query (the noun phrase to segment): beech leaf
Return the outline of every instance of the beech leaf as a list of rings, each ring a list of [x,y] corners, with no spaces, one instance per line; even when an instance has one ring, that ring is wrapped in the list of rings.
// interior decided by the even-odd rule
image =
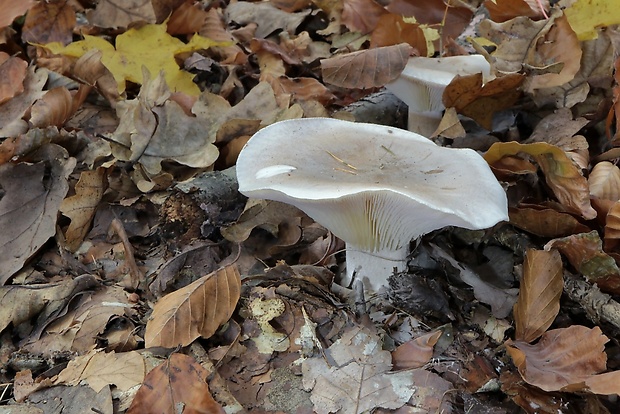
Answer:
[[[523,144],[514,142],[494,143],[484,156],[488,163],[492,166],[506,156],[515,156],[521,153],[529,154],[535,159],[545,175],[546,181],[562,205],[570,211],[578,214],[587,219],[594,219],[597,214],[590,204],[590,197],[587,182],[580,171],[563,150],[553,145],[542,142]]]
[[[199,337],[208,338],[214,334],[220,326],[229,320],[235,308],[240,296],[241,281],[239,272],[235,266],[227,266],[209,274],[184,287],[161,298],[155,305],[151,318],[147,323],[145,335],[145,347],[159,346],[171,348],[178,346],[187,346]]]
[[[613,164],[607,161],[601,161],[594,166],[588,177],[588,183],[591,196],[596,197],[600,199],[613,200],[613,201],[620,200],[620,168]]]
[[[396,79],[405,68],[412,48],[408,43],[401,43],[396,45],[358,51],[321,60],[322,75],[325,82],[344,88],[357,88],[361,89],[379,87]]]
[[[206,379],[211,374],[192,357],[178,353],[174,353],[163,363],[149,372],[126,413],[129,414],[160,413],[176,413],[181,411],[186,413],[225,414],[224,409],[212,398]]]
[[[543,334],[539,342],[533,346],[523,341],[506,341],[506,347],[525,382],[547,391],[559,391],[567,389],[574,391],[587,389],[583,384],[588,378],[605,370],[606,368],[607,357],[604,351],[604,344],[609,340],[598,327],[591,329],[583,326],[575,325],[567,328],[551,330]]]
[[[547,251],[529,249],[526,253],[523,269],[523,277],[521,281],[518,299],[514,306],[515,330],[515,339],[527,342],[532,342],[543,334],[551,325],[555,319],[560,309],[560,298],[563,290],[562,265],[561,257],[557,250]]]

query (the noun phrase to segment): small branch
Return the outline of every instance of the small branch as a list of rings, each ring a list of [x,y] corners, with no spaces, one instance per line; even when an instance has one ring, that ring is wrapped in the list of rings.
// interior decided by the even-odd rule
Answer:
[[[611,296],[604,293],[595,285],[593,286],[586,282],[567,272],[564,272],[564,293],[572,300],[578,303],[586,312],[589,319],[596,323],[602,322],[606,322],[612,325],[620,331],[620,303],[613,300]]]

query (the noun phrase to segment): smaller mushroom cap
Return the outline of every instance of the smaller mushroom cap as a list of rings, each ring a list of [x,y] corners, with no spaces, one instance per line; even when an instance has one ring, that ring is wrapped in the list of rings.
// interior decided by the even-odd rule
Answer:
[[[401,75],[394,81],[386,85],[386,88],[407,104],[411,112],[440,111],[445,108],[442,101],[443,91],[456,75],[468,75],[482,72],[484,79],[490,78],[490,65],[482,55],[467,55],[438,58],[416,57],[411,57]]]
[[[249,197],[269,199],[291,204],[299,208],[353,247],[368,252],[394,251],[405,248],[411,240],[436,229],[452,225],[472,229],[487,228],[508,218],[506,195],[483,158],[474,150],[444,148],[417,134],[391,127],[323,118],[309,118],[283,121],[271,125],[254,134],[240,153],[236,166],[240,192]]]

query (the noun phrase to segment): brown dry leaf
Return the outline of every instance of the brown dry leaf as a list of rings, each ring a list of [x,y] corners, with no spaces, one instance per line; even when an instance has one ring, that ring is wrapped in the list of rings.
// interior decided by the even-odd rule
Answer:
[[[27,72],[28,65],[26,61],[16,57],[10,56],[4,52],[0,52],[0,79],[4,79],[0,86],[0,105],[4,103],[24,91],[24,82]]]
[[[22,40],[29,43],[44,44],[54,42],[59,42],[66,45],[72,42],[73,34],[73,30],[76,24],[76,15],[69,1],[57,1],[53,2],[38,2],[35,6],[31,8],[26,16],[22,33]]]
[[[504,143],[494,143],[484,155],[485,160],[492,166],[506,156],[515,156],[522,152],[534,158],[544,173],[546,181],[562,205],[571,212],[576,213],[589,220],[595,218],[597,214],[590,204],[589,189],[585,178],[576,166],[561,149],[553,145],[541,142],[528,144],[521,144],[515,141]]]
[[[620,168],[613,164],[607,161],[601,161],[594,166],[588,178],[588,183],[590,191],[590,195],[597,198],[615,201],[620,200]]]
[[[114,414],[114,406],[110,387],[105,387],[98,394],[89,387],[84,385],[72,386],[56,386],[40,390],[30,395],[26,406],[28,411],[24,412],[11,409],[10,414],[39,414],[39,412],[30,410],[41,410],[40,413],[48,414],[51,408],[54,413],[62,412],[62,414],[84,414],[85,409],[95,413],[108,414]]]
[[[11,25],[14,19],[25,14],[31,7],[37,3],[32,0],[25,0],[21,1],[4,1],[0,3],[0,28],[3,28],[7,26]]]
[[[432,358],[434,350],[434,346],[442,335],[442,331],[440,330],[434,332],[430,332],[402,344],[392,351],[392,359],[393,369],[396,370],[418,368],[422,367]]]
[[[572,80],[579,70],[582,52],[577,37],[564,16],[556,13],[549,19],[536,22],[526,17],[518,17],[503,23],[496,23],[489,20],[483,21],[480,25],[480,34],[498,45],[492,56],[495,60],[496,68],[501,72],[518,72],[523,68],[535,70],[537,74],[530,76],[527,81],[525,89],[531,92],[536,89],[560,86]]]
[[[512,107],[521,95],[520,87],[526,77],[520,74],[511,74],[496,78],[483,85],[482,73],[465,76],[456,76],[443,92],[443,101],[446,108],[455,107],[458,112],[473,119],[488,130],[492,130],[492,119],[494,113]]]
[[[591,229],[580,223],[576,218],[571,215],[547,208],[543,209],[531,208],[524,207],[522,208],[509,208],[510,223],[518,228],[539,236],[549,238],[562,237],[577,233],[587,232]]]
[[[154,176],[162,172],[162,161],[172,160],[192,168],[208,168],[218,158],[218,151],[208,133],[208,124],[203,119],[186,115],[182,107],[174,101],[168,100],[169,94],[161,73],[154,81],[146,80],[137,99],[118,102],[116,109],[121,122],[111,137],[113,154],[118,159],[124,161],[140,162],[148,176]]]
[[[211,374],[192,357],[174,352],[170,358],[151,371],[146,377],[144,383],[140,388],[126,414],[141,414],[174,413],[181,411],[186,414],[225,414],[224,409],[212,398],[206,378]]]
[[[167,22],[167,32],[172,35],[179,35],[183,34],[187,35],[191,35],[200,31],[207,16],[207,13],[197,4],[190,0],[187,0],[174,10]]]
[[[519,296],[513,308],[515,323],[515,336],[516,340],[530,343],[542,335],[551,325],[555,319],[560,309],[560,298],[563,290],[562,265],[562,259],[557,250],[548,251],[528,249],[525,258],[523,266],[523,276],[521,280]]]
[[[151,1],[135,0],[103,0],[98,2],[95,10],[89,10],[86,14],[89,22],[94,25],[101,27],[107,28],[128,27],[131,23],[138,22],[142,22],[155,23],[155,13]]]
[[[254,23],[258,25],[255,33],[255,37],[263,39],[267,37],[274,32],[279,30],[283,30],[294,34],[297,28],[310,13],[310,9],[295,13],[288,13],[280,10],[268,2],[261,2],[255,3],[244,1],[238,1],[227,6],[225,10],[226,19],[229,23],[234,22],[243,25]]]
[[[445,111],[443,116],[435,132],[430,136],[433,137],[439,136],[452,139],[460,138],[464,138],[467,134],[464,128],[461,123],[455,108],[453,107],[448,107]]]
[[[31,109],[31,114],[30,121],[34,127],[39,127],[56,126],[61,127],[75,112],[77,108],[72,95],[66,87],[59,87],[51,90],[47,91],[43,97],[35,102]]]
[[[21,119],[30,108],[34,102],[45,94],[42,90],[47,80],[47,72],[43,70],[35,71],[34,66],[28,69],[25,80],[23,82],[24,88],[24,92],[7,101],[0,105],[0,138],[14,136],[24,133],[28,130],[26,123]]]
[[[99,350],[94,350],[85,355],[77,357],[69,362],[66,368],[58,374],[55,384],[79,385],[84,380],[97,393],[109,385],[115,385],[118,389],[126,391],[142,383],[146,374],[146,368],[144,360],[141,354],[135,351],[118,354],[114,352],[106,353]]]
[[[583,274],[590,283],[596,283],[602,290],[616,294],[620,294],[620,271],[614,259],[603,251],[601,239],[596,231],[592,231],[588,233],[581,233],[558,239],[554,239],[548,242],[545,246],[545,251],[555,247],[568,259],[571,264],[578,272]]]
[[[187,286],[163,297],[155,305],[151,319],[147,322],[145,336],[145,347],[161,346],[173,348],[179,345],[186,346],[193,342],[198,337],[208,338],[214,334],[220,326],[229,320],[234,310],[240,295],[240,276],[237,268],[233,265],[218,270],[201,278]]]
[[[31,369],[20,371],[15,374],[13,394],[15,399],[18,403],[24,401],[29,395],[35,391],[53,386],[53,382],[51,378],[37,378],[37,382],[33,379]],[[21,414],[21,412],[16,412],[17,414]],[[27,412],[22,414],[28,414]],[[41,412],[40,414],[45,414]]]
[[[215,141],[219,130],[226,122],[239,119],[260,120],[262,125],[268,125],[274,122],[286,111],[286,107],[280,107],[272,87],[268,82],[261,82],[250,90],[244,98],[236,105],[233,108],[224,97],[205,91],[200,97],[193,107],[192,112],[199,118],[207,123],[209,139]]]
[[[608,212],[606,216],[605,226],[604,231],[604,245],[605,251],[611,252],[615,250],[620,244],[620,201],[616,201],[611,207]]]
[[[492,21],[500,23],[519,16],[525,16],[531,18],[539,18],[544,17],[539,6],[537,5],[535,0],[529,2],[525,0],[485,0],[484,5],[489,12]],[[545,10],[549,10],[549,0],[542,0],[541,2],[545,8]]]
[[[377,408],[398,409],[408,401],[414,393],[414,373],[410,371],[390,372],[391,366],[390,352],[382,350],[380,338],[366,328],[357,327],[350,329],[325,352],[331,356],[329,365],[323,357],[305,359],[302,364],[304,390],[312,392],[311,399],[314,404],[314,410],[320,414],[335,412],[346,414],[356,414],[371,411]]]
[[[304,216],[305,214],[295,207],[288,204],[266,200],[250,200],[246,205],[245,209],[235,224],[221,229],[221,234],[228,240],[236,243],[240,243],[248,239],[253,229],[258,227],[267,231],[276,237],[279,230],[279,225],[283,222],[291,218]]]
[[[557,87],[538,90],[534,91],[533,98],[537,105],[541,107],[550,104],[560,107],[571,108],[579,103],[592,101],[587,105],[593,113],[610,88],[613,64],[613,48],[610,41],[611,32],[607,30],[595,40],[589,40],[581,43],[582,55],[579,72],[567,83]]]
[[[321,65],[323,80],[328,83],[345,88],[357,88],[362,89],[380,87],[397,78],[404,69],[411,53],[411,46],[405,42],[400,44],[344,54],[321,60]]]
[[[435,28],[441,33],[442,44],[447,45],[449,38],[455,39],[459,37],[463,31],[471,22],[473,13],[469,8],[456,6],[457,2],[451,2],[449,7],[444,0],[426,0],[422,1],[414,0],[393,0],[388,5],[386,9],[392,13],[408,17],[414,17],[418,23]],[[437,41],[434,49],[438,49],[439,41]]]
[[[342,22],[351,32],[360,32],[363,34],[367,34],[374,30],[377,25],[379,18],[383,15],[388,13],[382,6],[373,0],[343,0]]]
[[[376,28],[371,32],[370,48],[389,46],[405,42],[412,46],[416,50],[416,55],[423,56],[428,56],[427,41],[423,29],[417,24],[406,23],[402,16],[391,13],[387,13],[382,15],[379,19]]]
[[[75,251],[79,246],[88,232],[91,221],[107,187],[106,172],[106,168],[99,168],[95,170],[82,172],[79,180],[75,187],[76,194],[63,200],[60,207],[60,211],[66,216],[70,218],[71,222],[65,234],[67,246],[71,251]]]
[[[4,195],[0,201],[0,226],[3,230],[0,234],[0,284],[4,285],[45,242],[56,233],[57,212],[69,188],[68,179],[76,164],[76,160],[69,157],[65,148],[49,143],[38,151],[38,162],[0,165],[0,186],[4,191]]]
[[[215,46],[210,49],[213,53],[223,58],[221,62],[222,65],[229,64],[243,64],[247,62],[247,56],[241,48],[237,45],[234,37],[227,29],[220,9],[212,8],[207,11],[207,15],[201,31],[199,33],[200,35],[220,43],[230,42],[231,46]]]
[[[97,282],[93,276],[89,275],[84,275],[72,280],[56,283],[27,286],[6,286],[0,287],[0,331],[4,330],[11,322],[15,328],[22,323],[34,318],[42,312],[44,312],[44,316],[40,319],[46,319],[45,315],[49,316],[65,306],[72,299],[74,295],[96,286]]]
[[[591,329],[583,326],[575,325],[567,328],[551,330],[543,334],[539,342],[533,346],[523,341],[506,341],[506,348],[518,369],[523,379],[528,383],[549,392],[568,389],[575,391],[588,389],[582,384],[595,374],[600,373],[606,369],[607,356],[604,351],[604,344],[610,340],[596,327]]]
[[[28,343],[24,348],[32,353],[49,356],[55,353],[74,352],[81,354],[89,352],[95,348],[101,335],[105,333],[108,323],[116,318],[121,318],[132,315],[134,304],[129,301],[127,293],[119,286],[111,286],[93,293],[82,293],[75,308],[60,317],[54,317],[44,321],[43,326],[37,326],[35,331],[28,339]]]

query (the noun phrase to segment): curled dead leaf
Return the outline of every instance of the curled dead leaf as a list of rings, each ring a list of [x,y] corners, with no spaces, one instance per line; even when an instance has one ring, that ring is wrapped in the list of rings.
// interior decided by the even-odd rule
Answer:
[[[590,191],[590,195],[597,198],[611,200],[615,201],[620,200],[620,168],[613,164],[607,161],[601,161],[594,166],[588,178],[588,183]]]

